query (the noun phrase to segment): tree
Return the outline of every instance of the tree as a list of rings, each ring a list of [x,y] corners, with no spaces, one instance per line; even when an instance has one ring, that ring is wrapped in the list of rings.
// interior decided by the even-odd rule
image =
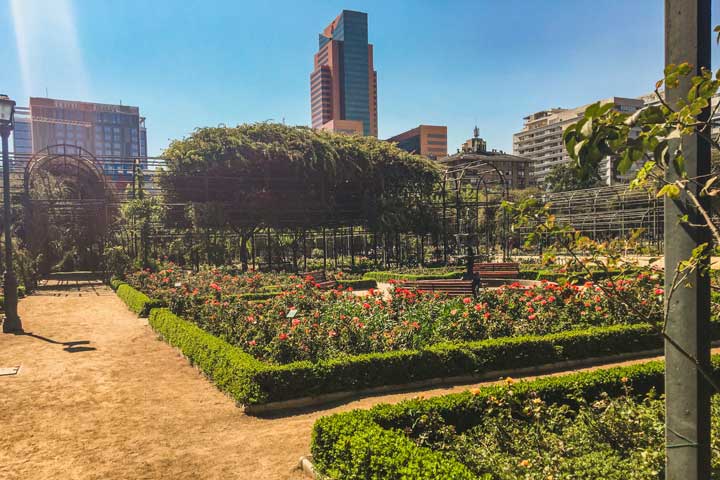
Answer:
[[[546,178],[547,189],[553,193],[591,188],[596,187],[601,185],[601,179],[598,170],[599,161],[589,161],[580,165],[574,162],[554,166]]]
[[[230,127],[200,128],[187,138],[173,141],[164,154],[168,164],[159,179],[169,205],[169,223],[176,226],[186,226],[190,224],[184,205],[214,204],[213,215],[222,219],[222,225],[215,223],[214,227],[234,230],[240,237],[240,253],[243,269],[247,268],[248,255],[247,244],[254,232],[261,228],[301,229],[332,225],[364,225],[377,232],[429,232],[435,227],[431,199],[434,186],[439,178],[439,170],[432,162],[371,137],[350,136],[315,130],[269,123],[259,123]],[[197,212],[201,209],[193,209],[196,214],[192,223],[198,224]]]

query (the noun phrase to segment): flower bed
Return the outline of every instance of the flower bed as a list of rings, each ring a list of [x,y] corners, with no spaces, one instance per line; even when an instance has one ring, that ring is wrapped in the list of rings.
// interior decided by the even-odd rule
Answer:
[[[460,377],[476,377],[494,372],[552,364],[558,362],[657,349],[662,343],[657,331],[663,294],[653,277],[646,276],[600,285],[560,285],[546,283],[530,289],[517,284],[483,292],[476,298],[450,298],[432,293],[408,290],[399,284],[388,293],[372,291],[361,297],[342,287],[328,291],[317,289],[311,280],[293,276],[264,278],[253,273],[251,293],[239,286],[248,284],[248,279],[211,271],[195,275],[166,268],[156,274],[145,272],[128,279],[164,301],[170,309],[154,310],[149,323],[170,343],[181,349],[186,356],[240,403],[250,405],[289,401],[294,399]],[[610,295],[621,295],[631,306],[613,301]],[[119,285],[118,292],[133,288],[129,285]],[[228,385],[234,369],[236,384]]]
[[[663,456],[660,412],[662,408],[655,399],[639,404],[628,399],[609,400],[627,395],[629,389],[637,396],[663,390],[663,362],[649,362],[644,364],[542,379],[514,384],[510,396],[506,386],[496,386],[425,400],[413,400],[394,405],[380,405],[368,410],[358,410],[321,418],[314,426],[311,448],[316,469],[330,478],[438,478],[459,479],[482,478],[494,479],[527,478],[658,478]],[[713,357],[715,376],[720,377],[720,357]],[[716,413],[713,419],[714,430],[718,430],[720,422]]]
[[[274,275],[266,279],[261,274],[239,277],[208,270],[195,275],[166,268],[156,274],[145,272],[130,278],[130,282],[151,297],[160,299],[175,313],[248,352],[262,361],[277,364],[305,361],[315,362],[355,355],[419,349],[446,342],[470,342],[494,338],[548,334],[591,327],[660,322],[663,291],[652,277],[646,276],[599,285],[589,283],[580,285],[546,283],[530,289],[516,283],[499,289],[482,291],[477,298],[450,298],[430,292],[411,291],[398,284],[388,293],[370,289],[366,296],[355,295],[351,288],[340,287],[329,291],[317,289],[311,279],[302,279],[293,275],[282,277]]]
[[[355,391],[379,386],[398,385],[430,379],[482,374],[495,371],[532,367],[555,362],[661,348],[662,341],[653,326],[645,324],[601,327],[549,335],[494,339],[476,342],[445,343],[421,349],[343,357],[315,362],[303,361],[280,365],[263,362],[165,309],[154,309],[151,313],[149,323],[167,342],[179,348],[185,356],[239,403],[246,405],[264,404],[337,392]]]

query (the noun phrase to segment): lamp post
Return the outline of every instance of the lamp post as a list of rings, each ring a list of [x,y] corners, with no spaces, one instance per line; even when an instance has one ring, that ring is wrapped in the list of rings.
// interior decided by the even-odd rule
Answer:
[[[9,139],[10,134],[14,127],[14,118],[15,102],[6,95],[0,93],[0,135],[2,139],[3,194],[3,200],[4,214],[3,219],[5,247],[5,270],[3,283],[5,319],[3,323],[3,333],[22,332],[22,325],[17,312],[17,282],[15,278],[13,267],[12,242],[10,184]]]

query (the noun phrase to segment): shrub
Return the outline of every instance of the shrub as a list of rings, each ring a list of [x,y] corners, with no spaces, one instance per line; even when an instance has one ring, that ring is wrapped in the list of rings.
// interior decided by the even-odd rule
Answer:
[[[506,391],[505,386],[489,386],[474,391],[448,395],[425,400],[420,399],[410,400],[394,405],[381,404],[369,410],[358,410],[324,417],[317,421],[313,430],[311,449],[317,470],[334,478],[424,478],[422,469],[404,459],[424,458],[430,450],[419,446],[409,446],[403,442],[423,419],[435,417],[451,425],[458,431],[464,431],[479,424],[484,415]],[[655,361],[642,364],[545,378],[513,384],[513,396],[520,401],[536,395],[548,403],[566,404],[576,409],[580,401],[594,400],[603,392],[613,397],[625,394],[629,385],[635,394],[644,395],[653,389],[662,394],[664,383],[664,367],[662,362]],[[396,452],[387,445],[398,445],[402,450],[402,462],[395,462]],[[720,356],[712,358],[715,376],[720,375]],[[365,439],[382,438],[378,445]],[[457,465],[456,459],[448,458],[448,464]]]
[[[406,280],[410,281],[423,280],[456,279],[461,278],[465,272],[464,270],[457,270],[444,273],[425,273],[421,274],[403,273],[388,271],[376,271],[366,272],[364,275],[365,278],[375,280],[378,282],[386,282],[390,280]]]
[[[112,278],[110,281],[110,286],[112,290],[117,291],[117,289],[122,285],[127,283],[125,281],[118,278]]]
[[[150,312],[149,323],[168,343],[177,348],[187,357],[191,364],[195,365],[216,384],[218,388],[236,400],[242,402],[250,402],[259,397],[257,386],[252,380],[252,375],[255,370],[263,368],[263,364],[251,356],[224,341],[181,319],[165,308],[155,308]]]
[[[181,349],[186,356],[199,359],[192,361],[212,378],[217,365],[231,365],[227,368],[240,368],[236,373],[246,385],[241,388],[235,386],[230,394],[240,403],[248,405],[287,400],[301,397],[387,385],[393,385],[440,377],[477,374],[490,371],[534,366],[562,360],[580,359],[590,356],[637,351],[661,346],[661,339],[651,325],[618,326],[601,328],[536,337],[524,337],[497,339],[487,341],[437,345],[426,349],[350,356],[313,363],[306,361],[280,365],[273,365],[261,362],[239,348],[235,347],[164,309],[151,311],[151,324],[170,343]],[[227,356],[231,359],[212,358],[214,355]],[[246,359],[241,362],[231,361],[235,357]]]
[[[351,288],[355,290],[365,290],[373,288],[377,288],[377,281],[374,279],[368,279],[364,278],[362,279],[346,279],[338,280],[339,286],[343,288]]]
[[[141,317],[148,316],[151,310],[162,306],[162,302],[158,300],[152,299],[143,293],[138,291],[131,286],[125,283],[118,285],[116,292],[120,299],[124,301],[131,311],[132,311]]]

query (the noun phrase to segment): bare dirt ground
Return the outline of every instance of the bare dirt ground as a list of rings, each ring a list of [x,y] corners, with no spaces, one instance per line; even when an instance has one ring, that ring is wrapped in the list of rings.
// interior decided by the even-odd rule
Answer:
[[[477,385],[467,385],[363,398],[343,404],[290,415],[262,418],[245,415],[172,348],[157,338],[144,320],[134,317],[110,289],[92,278],[73,275],[50,281],[35,294],[19,302],[26,335],[0,335],[0,367],[22,366],[17,376],[0,376],[0,479],[303,479],[296,469],[300,456],[308,454],[312,425],[318,417],[332,413],[420,396],[428,397],[465,390]]]

